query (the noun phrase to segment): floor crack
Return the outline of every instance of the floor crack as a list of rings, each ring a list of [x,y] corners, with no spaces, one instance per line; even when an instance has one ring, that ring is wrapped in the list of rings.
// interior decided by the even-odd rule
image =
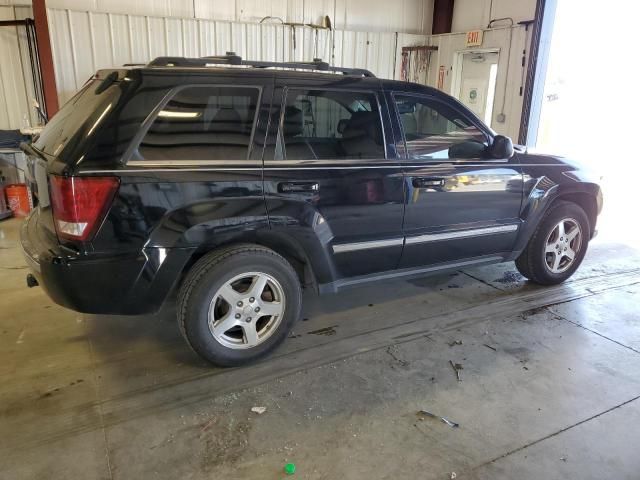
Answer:
[[[618,345],[630,350],[636,353],[640,354],[640,351],[630,346],[624,344],[616,340],[576,322],[569,319],[551,310],[548,310],[553,316],[557,318],[568,322],[576,326],[599,336],[602,338],[617,344]]]
[[[640,394],[634,397],[597,414],[580,421],[548,435],[528,443],[522,446],[507,452],[490,460],[484,462],[476,466],[471,468],[472,471],[480,468],[512,455],[544,441],[559,435],[565,432],[583,424],[607,414],[617,409],[627,405],[639,399],[640,399]]]
[[[104,419],[104,414],[103,414],[101,397],[98,382],[98,377],[96,369],[96,364],[93,346],[88,331],[88,327],[85,319],[85,329],[87,332],[87,344],[88,342],[92,370],[94,378],[93,379],[94,388],[96,399],[98,414],[100,421],[100,425],[103,435],[106,462],[110,480],[114,480],[113,472],[111,464],[110,452]]]
[[[507,290],[498,287],[480,278],[470,274],[465,271],[460,270],[459,272],[464,274],[471,278],[484,284],[497,290],[503,292]]]

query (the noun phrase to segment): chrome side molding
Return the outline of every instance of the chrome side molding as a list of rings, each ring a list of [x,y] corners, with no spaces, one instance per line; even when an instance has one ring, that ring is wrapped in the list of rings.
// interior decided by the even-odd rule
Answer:
[[[378,248],[397,246],[402,246],[404,242],[404,238],[393,238],[395,239],[378,240],[361,242],[347,243],[333,245],[333,249],[334,253],[341,253]]]
[[[517,224],[511,224],[492,227],[488,227],[465,230],[441,232],[442,233],[427,234],[410,237],[406,237],[405,241],[407,245],[432,242],[439,241],[472,237],[506,233],[515,231],[519,228]]]
[[[425,243],[448,240],[507,233],[513,232],[518,230],[519,224],[510,224],[504,225],[463,230],[449,231],[431,234],[427,234],[410,237],[379,240],[336,244],[332,246],[333,252],[337,254],[342,253],[378,248]]]

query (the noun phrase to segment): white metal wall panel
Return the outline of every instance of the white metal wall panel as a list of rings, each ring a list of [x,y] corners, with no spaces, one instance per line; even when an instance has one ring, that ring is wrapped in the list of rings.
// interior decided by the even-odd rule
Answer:
[[[250,23],[256,23],[266,16],[279,17],[283,22],[319,24],[324,16],[329,15],[335,29],[346,30],[428,33],[431,27],[433,7],[433,0],[396,0],[392,2],[385,0],[47,0],[47,7],[62,10],[87,11],[106,13],[113,13],[143,16],[189,18]]]
[[[88,11],[107,13],[114,13],[161,16],[172,17],[193,17],[194,5],[193,0],[47,0],[47,6],[51,8],[62,9],[68,9],[80,11]],[[216,3],[225,3],[224,0],[216,0]],[[203,0],[206,3],[210,0]]]
[[[114,64],[119,66],[132,61],[132,43],[136,41],[138,32],[134,33],[134,37],[131,36],[129,20],[132,16],[117,14],[108,14],[111,22],[111,30]],[[74,45],[73,48],[83,48],[83,45]],[[70,29],[72,29],[76,26],[72,23]],[[164,27],[164,22],[161,26]]]
[[[422,46],[429,45],[429,36],[403,33],[399,33],[398,36],[395,49],[395,62],[394,66],[395,78],[399,80],[402,63],[402,47],[413,46]],[[433,51],[431,58],[431,63],[433,66],[434,59],[437,53]],[[430,85],[427,81],[428,77],[428,71],[423,83]]]
[[[183,40],[181,19],[164,18],[163,21],[165,31],[166,47],[166,54],[170,56],[183,56]]]
[[[113,54],[112,33],[110,26],[110,19],[108,15],[103,13],[88,13],[91,28],[92,46],[92,56],[95,60],[94,71],[101,65],[104,64],[114,65],[115,63]],[[146,38],[141,38],[140,43],[146,45]],[[54,60],[56,67],[56,73],[58,64],[54,55]],[[60,92],[60,85],[58,85],[58,91]],[[57,81],[57,72],[56,79]],[[51,26],[51,18],[50,23]]]
[[[335,31],[331,32],[324,30],[316,30],[317,42],[315,52],[315,57],[320,58],[332,64],[336,64],[332,62],[332,44],[334,36]]]
[[[150,55],[148,60],[163,55],[167,55],[167,42],[165,35],[164,22],[162,18],[146,17],[147,22],[145,23],[147,38],[148,38],[149,50]],[[145,63],[143,59],[141,63]],[[119,64],[126,63],[127,62],[122,62]],[[138,35],[140,35],[139,31]]]
[[[512,18],[515,24],[521,21],[533,20],[535,16],[536,0],[456,0],[454,8],[452,23],[452,28],[453,32],[463,32],[486,27],[491,19],[508,18]],[[502,22],[496,25],[505,26],[508,22]]]
[[[367,55],[367,68],[376,73],[377,77],[394,79],[394,62],[396,46],[396,34],[385,32],[368,32]]]
[[[50,34],[56,81],[60,104],[65,103],[73,94],[77,89],[73,59],[79,52],[74,52],[74,45],[72,42],[68,19],[68,12],[63,10],[50,10],[48,13]],[[81,54],[87,54],[86,50],[82,50]]]
[[[200,47],[198,27],[198,23],[196,20],[186,19],[181,20],[182,24],[183,52],[184,56],[191,57],[200,57]]]
[[[132,40],[131,45],[131,63],[142,62],[149,58],[149,46],[148,35],[146,35],[146,17],[136,16],[129,16],[128,19],[129,35]]]
[[[197,0],[194,2],[195,6],[195,11],[193,16],[204,19],[214,19],[228,21],[232,21],[236,20],[236,5],[235,1],[227,0],[215,0],[201,1]]]
[[[67,19],[70,26],[69,31],[72,44],[73,61],[74,73],[76,88],[80,88],[91,76],[95,70],[94,55],[90,47],[92,43],[90,26],[89,21],[89,16],[82,12],[76,12],[68,11]],[[89,47],[81,50],[74,47],[77,45],[83,45]]]
[[[96,70],[131,63],[145,63],[158,56],[201,56],[220,55],[232,50],[244,58],[269,61],[308,61],[319,57],[338,66],[367,68],[382,78],[392,78],[394,74],[394,60],[396,56],[396,34],[388,32],[331,31],[302,26],[286,26],[276,23],[246,23],[144,16],[49,9],[49,18],[59,96],[62,103],[66,102]]]

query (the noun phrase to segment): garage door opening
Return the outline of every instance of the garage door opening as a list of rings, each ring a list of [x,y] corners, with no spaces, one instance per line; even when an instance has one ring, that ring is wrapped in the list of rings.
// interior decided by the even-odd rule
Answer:
[[[638,204],[636,189],[637,180],[640,176],[640,163],[635,145],[637,134],[638,97],[636,83],[635,56],[633,52],[633,23],[640,13],[639,4],[615,0],[604,5],[597,1],[557,0],[551,40],[548,46],[548,64],[541,104],[539,122],[535,144],[538,150],[551,153],[558,153],[577,160],[602,175],[606,206],[598,224],[601,235],[640,244],[640,229],[637,222],[629,222],[629,208]]]

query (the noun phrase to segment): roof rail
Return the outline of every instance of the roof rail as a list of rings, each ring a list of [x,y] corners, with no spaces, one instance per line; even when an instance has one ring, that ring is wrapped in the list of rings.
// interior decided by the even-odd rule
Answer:
[[[211,56],[195,58],[179,57],[157,57],[146,65],[150,67],[205,67],[219,65],[224,65],[247,66],[257,68],[284,68],[321,71],[366,77],[376,77],[373,73],[366,69],[336,67],[332,66],[316,57],[312,62],[282,62],[254,61],[244,60],[233,52],[228,52],[223,56]]]

